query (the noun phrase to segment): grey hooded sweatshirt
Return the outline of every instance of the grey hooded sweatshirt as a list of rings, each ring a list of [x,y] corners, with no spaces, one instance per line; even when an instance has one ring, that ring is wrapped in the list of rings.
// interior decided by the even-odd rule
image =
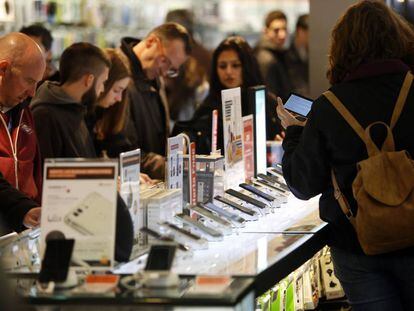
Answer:
[[[63,91],[57,82],[45,81],[39,88],[31,103],[31,107],[35,123],[42,159],[51,158],[96,157],[93,141],[91,137],[85,122],[86,106],[76,102]]]

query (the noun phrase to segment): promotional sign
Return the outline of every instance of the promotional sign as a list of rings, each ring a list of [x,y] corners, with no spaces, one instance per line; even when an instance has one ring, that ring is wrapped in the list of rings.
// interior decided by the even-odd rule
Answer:
[[[242,138],[243,130],[241,108],[241,88],[234,88],[221,91],[222,99],[223,123],[224,149],[226,177],[226,188],[237,186],[245,180],[244,175],[243,146],[243,140]]]
[[[190,179],[190,186],[191,190],[190,197],[190,202],[191,204],[195,204],[197,203],[197,199],[196,176],[196,146],[194,142],[190,143],[190,148],[189,159],[191,170]]]
[[[183,137],[179,135],[174,137],[168,138],[167,148],[167,159],[168,157],[167,166],[167,185],[168,189],[183,189],[183,148],[184,150]]]
[[[217,142],[218,124],[218,111],[216,108],[212,113],[212,139],[211,152],[212,154],[216,153],[217,149]]]
[[[139,196],[140,190],[140,164],[141,160],[140,153],[140,149],[136,149],[128,152],[120,153],[120,194],[124,201],[130,213],[133,224],[134,234],[134,238],[133,245],[134,249],[145,244],[140,230],[144,225],[144,212],[142,208],[140,208],[140,200]]]
[[[114,259],[116,212],[118,163],[114,161],[101,161],[84,159],[79,161],[72,160],[51,160],[46,162],[44,168],[44,176],[41,221],[41,254],[44,254],[47,239],[75,239],[73,259],[86,262],[93,270],[109,269],[113,267]]]
[[[251,180],[252,177],[254,177],[254,132],[253,115],[250,115],[243,117],[243,151],[244,155],[245,173],[245,178],[247,182]]]

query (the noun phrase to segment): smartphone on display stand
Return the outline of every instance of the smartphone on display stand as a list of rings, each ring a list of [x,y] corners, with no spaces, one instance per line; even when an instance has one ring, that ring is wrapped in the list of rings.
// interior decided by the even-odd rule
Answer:
[[[220,228],[223,232],[223,233],[227,235],[232,233],[232,223],[218,216],[209,210],[203,207],[203,206],[199,204],[196,206],[192,206],[191,205],[190,210],[203,217],[207,219],[214,226]]]
[[[251,209],[229,199],[218,195],[214,199],[220,202],[229,206],[234,209],[239,211],[250,217],[250,220],[256,220],[258,219],[258,215],[257,212]]]
[[[265,180],[252,179],[253,184],[257,186],[265,189],[270,192],[274,196],[282,203],[285,203],[287,200],[287,193],[281,189],[276,187],[271,184],[264,181]]]
[[[240,192],[233,189],[227,189],[225,192],[230,195],[235,197],[248,203],[252,205],[261,209],[267,209],[269,206],[265,203]]]
[[[189,247],[183,244],[177,242],[172,238],[161,234],[157,232],[156,231],[146,227],[143,227],[139,230],[144,233],[145,233],[154,238],[161,241],[167,242],[171,242],[176,243],[179,249],[183,251],[189,251],[190,249]]]
[[[145,268],[146,271],[170,271],[172,266],[175,254],[176,249],[176,245],[167,245],[163,244],[161,245],[152,245],[150,249]]]
[[[39,283],[47,283],[53,281],[58,283],[66,281],[68,274],[69,268],[74,246],[74,239],[52,239],[46,241],[46,248],[44,256],[41,265],[41,269],[39,275]]]
[[[267,201],[272,202],[276,200],[276,197],[274,197],[262,191],[251,185],[244,183],[243,183],[238,186],[264,199]]]
[[[202,223],[193,219],[187,215],[183,214],[177,214],[179,215],[175,215],[175,218],[182,222],[184,224],[194,229],[208,240],[211,241],[221,241],[223,238],[223,234],[217,230],[216,230],[212,228],[208,227]]]
[[[214,204],[214,203],[209,202],[201,204],[203,207],[214,212],[230,221],[234,225],[237,227],[240,227],[244,225],[246,221],[244,218],[225,209]]]

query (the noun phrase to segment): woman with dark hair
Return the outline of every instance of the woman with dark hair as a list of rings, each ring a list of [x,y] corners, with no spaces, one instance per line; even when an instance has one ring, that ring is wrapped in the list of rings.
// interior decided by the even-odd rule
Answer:
[[[127,102],[125,91],[130,81],[130,73],[125,56],[114,49],[107,48],[105,51],[111,61],[111,66],[109,72],[107,81],[105,83],[103,92],[99,97],[96,103],[91,108],[87,122],[94,140],[96,152],[98,156],[118,157],[119,153],[133,149],[133,147],[129,142],[122,132],[124,128],[126,118]]]
[[[249,87],[264,84],[259,70],[258,65],[251,48],[245,39],[239,36],[232,36],[221,42],[214,52],[212,58],[212,67],[210,81],[210,92],[203,104],[196,110],[193,120],[186,122],[178,122],[172,133],[177,134],[182,131],[186,132],[190,137],[191,140],[196,142],[197,146],[196,148],[197,154],[209,154],[211,150],[211,135],[212,111],[217,109],[219,113],[218,120],[218,130],[217,149],[223,150],[223,131],[222,114],[221,91],[225,89],[232,88],[241,87],[242,91],[242,114],[243,116],[253,113],[248,103],[247,91]],[[269,94],[266,104],[267,126],[267,138],[272,141],[280,131],[279,121],[276,116],[274,103]]]
[[[321,96],[314,102],[306,124],[298,121],[285,110],[279,98],[277,110],[286,134],[283,145],[285,151],[282,163],[284,176],[292,192],[299,198],[306,200],[321,193],[320,204],[320,217],[329,223],[329,242],[336,275],[340,281],[354,310],[414,310],[414,301],[411,296],[414,291],[414,248],[410,247],[374,255],[365,255],[352,224],[359,210],[353,192],[352,186],[357,174],[357,163],[367,158],[367,147],[352,126],[359,123],[363,130],[374,122],[381,121],[389,125],[392,118],[395,125],[392,131],[396,150],[406,150],[412,158],[414,154],[414,135],[412,135],[412,121],[414,117],[414,90],[409,84],[412,77],[410,72],[414,67],[414,31],[405,20],[380,1],[362,1],[350,7],[337,23],[332,31],[328,75],[331,85],[330,91]],[[385,137],[384,127],[376,125],[370,132],[375,143],[381,147]],[[405,104],[396,124],[394,110],[398,98]],[[343,201],[347,201],[352,214],[343,212]],[[343,116],[346,110],[357,122],[347,121]],[[402,88],[408,91],[406,99],[400,96]],[[342,102],[343,109],[339,108],[338,102]],[[374,180],[363,181],[374,184]]]

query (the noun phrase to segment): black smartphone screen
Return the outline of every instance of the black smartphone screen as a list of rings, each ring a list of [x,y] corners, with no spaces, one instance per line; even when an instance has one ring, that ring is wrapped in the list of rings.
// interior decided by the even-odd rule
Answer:
[[[175,245],[152,245],[147,259],[145,270],[149,270],[166,271],[170,270],[172,265],[175,253],[176,247]]]
[[[46,283],[50,281],[59,282],[63,282],[66,280],[71,259],[74,245],[74,239],[56,239],[52,240],[46,240],[46,248],[44,257],[42,261],[41,270],[39,274],[39,282]]]
[[[243,183],[239,185],[239,186],[244,189],[251,192],[264,199],[271,202],[275,200],[276,198],[256,188],[255,187],[245,183]]]

